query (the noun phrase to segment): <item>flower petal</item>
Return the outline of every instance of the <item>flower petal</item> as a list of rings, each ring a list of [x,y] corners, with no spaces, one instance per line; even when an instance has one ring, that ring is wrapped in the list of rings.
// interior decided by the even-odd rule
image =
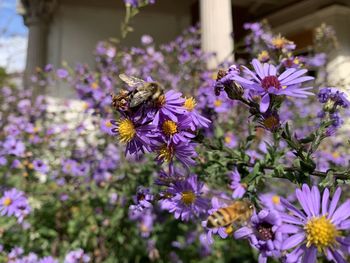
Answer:
[[[342,188],[338,187],[335,192],[333,196],[332,200],[329,207],[328,214],[327,218],[329,219],[332,218],[334,212],[337,206],[341,193],[341,189]]]
[[[298,233],[293,235],[288,238],[283,242],[282,247],[283,250],[287,250],[294,247],[298,245],[302,242],[304,241],[305,237],[305,233]]]
[[[315,263],[316,261],[317,252],[317,248],[313,246],[310,246],[312,247],[306,249],[306,252],[303,258],[303,263]]]
[[[268,93],[264,95],[261,100],[260,105],[260,110],[263,114],[264,113],[268,110],[270,103],[270,97]]]
[[[328,212],[327,211],[329,200],[329,192],[328,188],[325,188],[324,193],[323,191],[322,202],[322,212],[321,210],[322,215],[324,215]]]
[[[336,226],[344,220],[350,217],[350,200],[348,200],[340,206],[338,208],[334,213],[331,220]]]

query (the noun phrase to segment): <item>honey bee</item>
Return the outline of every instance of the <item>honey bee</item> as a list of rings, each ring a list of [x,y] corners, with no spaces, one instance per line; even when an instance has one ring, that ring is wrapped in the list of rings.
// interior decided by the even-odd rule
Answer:
[[[124,91],[120,92],[120,94],[113,96],[113,106],[117,107],[121,107],[127,104],[130,109],[134,109],[142,104],[147,103],[160,104],[164,98],[164,90],[161,84],[157,82],[147,82],[141,79],[132,76],[128,76],[124,74],[120,74],[119,76],[121,80],[134,89],[127,93]]]
[[[241,225],[247,222],[253,214],[254,208],[253,204],[248,200],[236,200],[231,204],[226,207],[220,208],[208,217],[207,222],[207,227],[210,228],[224,227],[228,227],[233,224]]]

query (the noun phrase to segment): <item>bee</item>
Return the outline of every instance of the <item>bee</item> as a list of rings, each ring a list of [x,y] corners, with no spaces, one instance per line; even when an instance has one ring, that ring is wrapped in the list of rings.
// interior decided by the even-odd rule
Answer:
[[[120,93],[119,95],[115,96],[113,102],[116,107],[120,105],[125,106],[127,101],[129,109],[134,109],[142,104],[147,103],[151,103],[155,105],[164,102],[165,97],[164,96],[164,89],[160,83],[156,82],[147,82],[141,79],[132,76],[128,76],[124,74],[120,74],[119,76],[121,80],[134,89],[127,93]]]
[[[207,222],[207,227],[210,228],[224,227],[228,227],[233,224],[241,225],[247,222],[253,214],[254,208],[253,204],[248,200],[236,200],[231,204],[226,207],[220,208],[208,217]]]

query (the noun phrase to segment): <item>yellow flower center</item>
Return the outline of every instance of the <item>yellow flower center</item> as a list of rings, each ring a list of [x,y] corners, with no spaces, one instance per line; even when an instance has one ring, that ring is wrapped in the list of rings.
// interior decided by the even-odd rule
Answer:
[[[145,233],[149,232],[149,228],[146,226],[148,225],[146,225],[142,223],[141,225],[140,223],[140,228],[141,232]]]
[[[122,142],[130,142],[134,137],[136,133],[136,131],[134,125],[131,120],[127,119],[126,119],[119,121],[119,125],[118,130],[120,139],[118,139]]]
[[[272,202],[276,205],[279,205],[280,203],[280,197],[276,195],[275,194],[272,198]]]
[[[111,124],[110,120],[108,120],[105,122],[105,126],[108,128],[112,127],[112,122]]]
[[[283,48],[283,47],[287,41],[285,38],[281,37],[277,37],[272,39],[272,43],[275,47],[279,49]]]
[[[231,136],[227,136],[229,135],[225,136],[224,140],[226,144],[227,142],[227,144],[231,143],[232,139]]]
[[[258,60],[261,61],[265,61],[269,59],[269,53],[265,50],[263,50],[258,56]]]
[[[30,169],[33,170],[34,169],[34,165],[31,163],[30,162],[27,166],[29,170]]]
[[[216,107],[220,107],[222,105],[222,101],[218,99],[214,101],[214,106]]]
[[[92,90],[93,89],[97,89],[98,88],[98,84],[95,82],[94,81],[91,85]]]
[[[4,199],[3,204],[5,206],[7,206],[11,205],[12,201],[9,197],[8,197]]]
[[[338,159],[340,156],[341,155],[337,152],[335,152],[332,154],[333,158]]]
[[[192,97],[188,98],[185,101],[184,106],[188,111],[192,111],[195,107],[196,106],[196,102],[194,98]]]
[[[332,246],[336,244],[336,238],[339,234],[336,228],[329,219],[326,218],[326,216],[321,216],[323,217],[318,217],[310,219],[307,223],[304,228],[306,233],[307,242],[306,246],[309,247],[313,245],[320,251],[328,247]]]
[[[191,191],[186,191],[182,192],[182,201],[185,205],[189,205],[193,203],[194,202],[196,198],[195,194]]]
[[[170,120],[167,120],[163,123],[162,128],[162,129],[164,133],[165,134],[169,136],[174,134],[177,133],[177,124],[174,122]]]
[[[158,158],[160,159],[164,159],[165,162],[170,162],[173,156],[173,149],[170,145],[170,147],[167,147],[167,145],[165,145],[159,150],[159,154]]]

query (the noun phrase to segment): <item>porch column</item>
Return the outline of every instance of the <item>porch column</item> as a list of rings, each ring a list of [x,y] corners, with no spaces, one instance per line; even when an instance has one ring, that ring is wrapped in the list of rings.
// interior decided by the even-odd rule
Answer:
[[[202,50],[206,52],[214,52],[216,55],[216,57],[211,59],[208,63],[208,68],[214,68],[222,61],[233,57],[232,50],[233,52],[233,39],[232,35],[233,31],[232,20],[232,9],[231,0],[200,0],[200,13],[202,46]]]
[[[46,63],[47,43],[47,38],[49,22],[55,6],[56,2],[55,0],[21,0],[20,5],[20,12],[24,18],[24,22],[28,28],[28,43],[26,63],[25,76],[25,83],[27,83],[30,77],[35,71],[37,67],[44,67]]]

